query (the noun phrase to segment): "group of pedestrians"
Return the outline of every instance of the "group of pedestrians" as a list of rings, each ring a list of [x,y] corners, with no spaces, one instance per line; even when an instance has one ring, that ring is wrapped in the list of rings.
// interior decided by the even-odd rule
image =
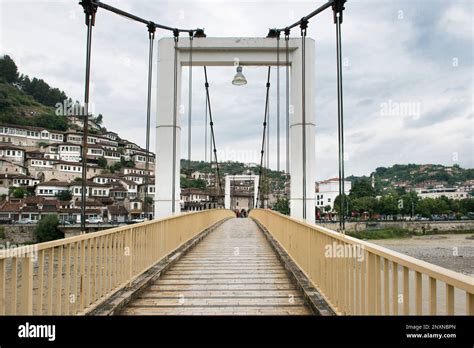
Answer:
[[[237,208],[235,211],[237,219],[238,218],[244,218],[248,217],[248,213],[245,209],[241,209],[240,212]]]

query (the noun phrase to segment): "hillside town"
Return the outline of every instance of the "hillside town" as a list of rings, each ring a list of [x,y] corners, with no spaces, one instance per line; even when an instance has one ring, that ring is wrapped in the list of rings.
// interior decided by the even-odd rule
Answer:
[[[0,219],[14,221],[25,219],[29,221],[36,221],[46,214],[57,214],[60,220],[64,222],[76,223],[80,221],[82,186],[82,150],[83,136],[80,130],[83,126],[81,118],[69,117],[70,128],[65,132],[38,127],[4,124],[0,124],[0,193],[3,199],[0,209]],[[91,220],[95,219],[108,221],[123,222],[136,218],[143,217],[144,205],[148,204],[147,211],[152,214],[153,210],[155,155],[150,152],[149,159],[150,169],[146,170],[146,150],[134,143],[120,137],[117,133],[110,131],[103,132],[101,127],[90,119],[86,163],[86,217]],[[146,177],[148,181],[148,199],[145,203]]]

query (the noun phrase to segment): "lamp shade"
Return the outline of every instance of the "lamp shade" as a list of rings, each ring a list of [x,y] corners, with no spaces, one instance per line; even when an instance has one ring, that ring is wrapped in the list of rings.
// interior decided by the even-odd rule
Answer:
[[[247,81],[245,77],[242,72],[242,67],[240,66],[238,66],[236,70],[237,70],[237,72],[233,79],[232,84],[235,85],[239,86],[246,85],[247,83]]]

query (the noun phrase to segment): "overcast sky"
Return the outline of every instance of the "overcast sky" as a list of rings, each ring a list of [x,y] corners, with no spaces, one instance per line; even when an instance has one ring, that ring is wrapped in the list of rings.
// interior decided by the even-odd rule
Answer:
[[[344,14],[343,33],[346,175],[367,175],[377,167],[403,163],[436,163],[474,167],[473,72],[473,0],[438,1],[434,0],[348,0]],[[83,100],[86,31],[82,9],[76,0],[0,0],[0,53],[12,55],[22,73],[44,79],[52,86],[60,88],[75,100]],[[91,100],[94,112],[104,114],[104,125],[129,140],[145,146],[147,60],[148,36],[144,26],[103,10],[99,9],[93,35]],[[204,27],[208,37],[264,37],[270,27],[284,27],[321,5],[324,1],[169,1],[122,0],[105,2],[162,24],[187,28]],[[235,71],[230,68],[208,68],[217,146],[220,158],[257,163],[260,142],[265,90],[265,68],[244,68],[249,84],[243,88],[230,85]],[[318,180],[337,176],[337,129],[335,27],[332,21],[332,11],[327,11],[310,22],[308,33],[316,42],[316,175]],[[193,159],[204,159],[204,93],[202,68],[194,71],[193,128]],[[271,91],[271,167],[276,169],[276,91]],[[182,114],[183,134],[187,134],[187,111]],[[182,140],[182,158],[186,158],[187,140]],[[159,31],[158,38],[170,34]],[[181,102],[187,110],[187,97]],[[295,30],[291,36],[298,37],[300,32]],[[285,142],[282,136],[282,155]],[[273,87],[276,74],[273,69]],[[182,89],[186,94],[186,81]],[[152,127],[156,117],[153,112]]]

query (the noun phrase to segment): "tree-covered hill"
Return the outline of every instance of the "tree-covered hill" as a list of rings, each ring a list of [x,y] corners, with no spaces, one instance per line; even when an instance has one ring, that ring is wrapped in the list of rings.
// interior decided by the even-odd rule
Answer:
[[[46,127],[50,129],[65,131],[68,127],[68,122],[66,117],[55,113],[55,105],[62,102],[67,99],[66,93],[56,88],[50,87],[43,79],[31,78],[20,74],[14,61],[7,55],[0,57],[0,123],[15,124],[29,126]]]
[[[474,180],[474,169],[470,168],[462,168],[456,164],[452,166],[445,166],[437,164],[397,164],[390,167],[379,167],[372,173],[368,176],[364,176],[360,177],[354,176],[347,177],[347,179],[353,182],[358,181],[371,181],[371,176],[374,176],[376,191],[380,192],[395,187],[415,187],[420,184],[422,184],[428,187],[433,186],[438,182],[447,186],[451,186],[461,184],[467,180]]]

